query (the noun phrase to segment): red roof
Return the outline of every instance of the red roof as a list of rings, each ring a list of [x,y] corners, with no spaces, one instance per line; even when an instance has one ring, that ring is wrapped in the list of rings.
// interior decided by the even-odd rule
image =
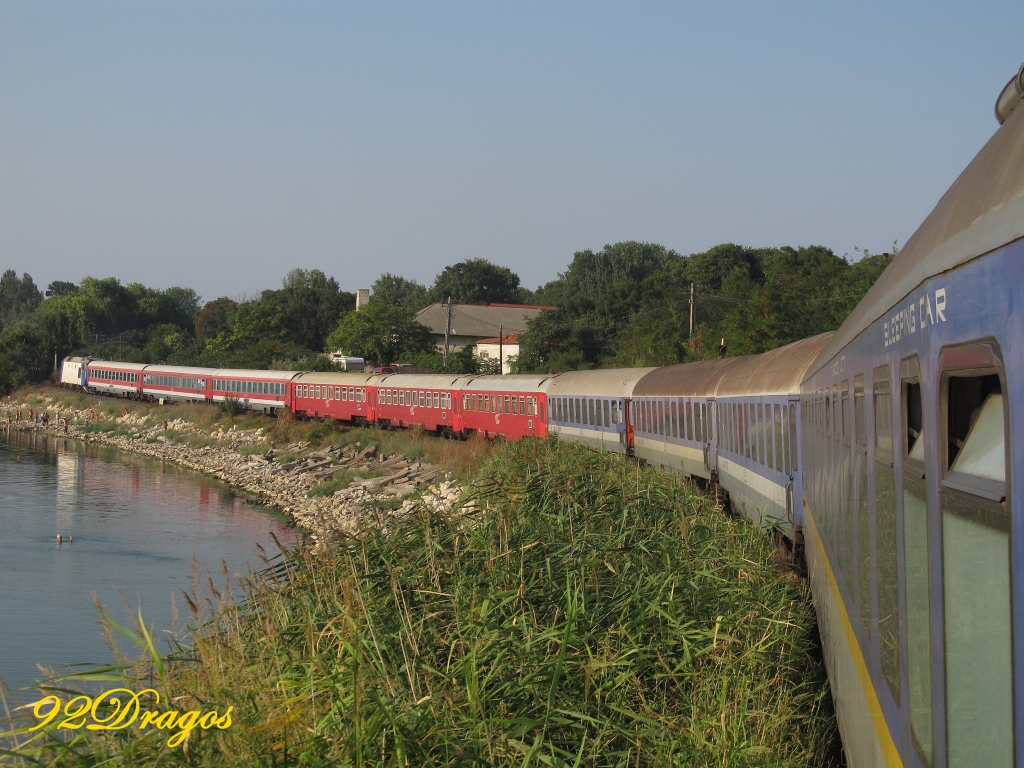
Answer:
[[[477,345],[484,344],[492,344],[496,345],[500,343],[507,344],[519,344],[519,338],[521,334],[515,333],[513,334],[507,334],[502,336],[500,342],[498,337],[482,339],[477,342]]]
[[[491,303],[485,306],[508,308],[524,308],[529,309],[552,310],[557,310],[556,306],[538,305],[512,304],[501,303]]]

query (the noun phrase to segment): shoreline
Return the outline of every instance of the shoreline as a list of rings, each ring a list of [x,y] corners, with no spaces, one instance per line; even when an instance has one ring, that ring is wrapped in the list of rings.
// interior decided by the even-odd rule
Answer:
[[[218,427],[209,432],[182,418],[159,420],[125,406],[122,414],[115,418],[93,417],[93,424],[111,424],[121,434],[110,434],[69,421],[67,429],[54,418],[47,424],[13,418],[16,411],[51,411],[58,401],[51,395],[39,393],[43,405],[8,400],[4,405],[2,429],[16,432],[41,434],[99,445],[171,463],[222,481],[253,504],[268,506],[284,516],[316,544],[339,535],[356,535],[368,521],[377,526],[390,518],[406,513],[421,503],[438,510],[452,511],[464,487],[436,466],[407,460],[402,454],[378,454],[375,445],[359,446],[360,452],[329,445],[320,451],[303,442],[274,449],[265,428],[246,429]],[[385,477],[354,478],[348,485],[326,496],[309,496],[310,490],[346,470],[372,475],[397,468],[398,472]],[[217,444],[198,447],[174,441],[179,434]],[[293,460],[283,463],[274,460],[282,455]],[[415,482],[422,477],[432,482]]]

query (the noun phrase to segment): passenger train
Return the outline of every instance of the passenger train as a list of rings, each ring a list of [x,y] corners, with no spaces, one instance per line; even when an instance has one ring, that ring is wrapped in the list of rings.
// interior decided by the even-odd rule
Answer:
[[[1024,495],[1024,472],[1015,473],[1014,445],[1024,446],[1024,109],[1013,111],[1024,95],[1024,66],[1001,94],[995,110],[1001,124],[840,329],[761,354],[653,368],[505,376],[320,373],[199,369],[66,358],[61,382],[97,393],[154,400],[218,403],[232,397],[247,409],[401,428],[415,426],[450,436],[481,435],[511,439],[552,434],[601,449],[630,454],[721,488],[736,511],[784,539],[805,556],[848,765],[944,768],[1024,766],[1024,525],[1014,525],[1013,498]]]

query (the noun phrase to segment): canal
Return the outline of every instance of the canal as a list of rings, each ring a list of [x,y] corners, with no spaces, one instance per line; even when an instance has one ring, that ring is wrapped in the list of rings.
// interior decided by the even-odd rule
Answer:
[[[296,543],[298,534],[281,519],[235,495],[225,484],[169,464],[100,447],[43,435],[0,432],[0,679],[10,689],[26,688],[43,677],[40,666],[63,671],[68,664],[113,662],[94,603],[94,595],[114,619],[125,624],[138,610],[159,639],[168,637],[173,628],[172,595],[182,621],[188,610],[180,591],[191,589],[195,561],[203,572],[212,572],[219,589],[223,586],[222,560],[234,580],[236,597],[240,593],[235,576],[262,567],[257,542],[270,554],[278,552],[271,531],[286,545]]]

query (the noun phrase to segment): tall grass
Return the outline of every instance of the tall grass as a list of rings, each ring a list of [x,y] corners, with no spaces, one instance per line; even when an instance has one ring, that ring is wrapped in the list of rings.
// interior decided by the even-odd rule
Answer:
[[[178,708],[235,706],[235,724],[227,731],[192,731],[186,750],[163,747],[167,734],[82,733],[74,750],[51,739],[32,754],[72,766],[99,765],[108,760],[126,765],[307,766],[820,766],[834,764],[837,736],[806,583],[776,562],[772,543],[673,476],[630,464],[620,457],[556,442],[527,441],[498,448],[473,492],[478,504],[474,511],[450,517],[424,508],[384,529],[371,528],[319,554],[292,552],[250,585],[245,608],[222,605],[211,622],[197,593],[189,597],[197,632],[188,658],[163,664],[162,674]]]

